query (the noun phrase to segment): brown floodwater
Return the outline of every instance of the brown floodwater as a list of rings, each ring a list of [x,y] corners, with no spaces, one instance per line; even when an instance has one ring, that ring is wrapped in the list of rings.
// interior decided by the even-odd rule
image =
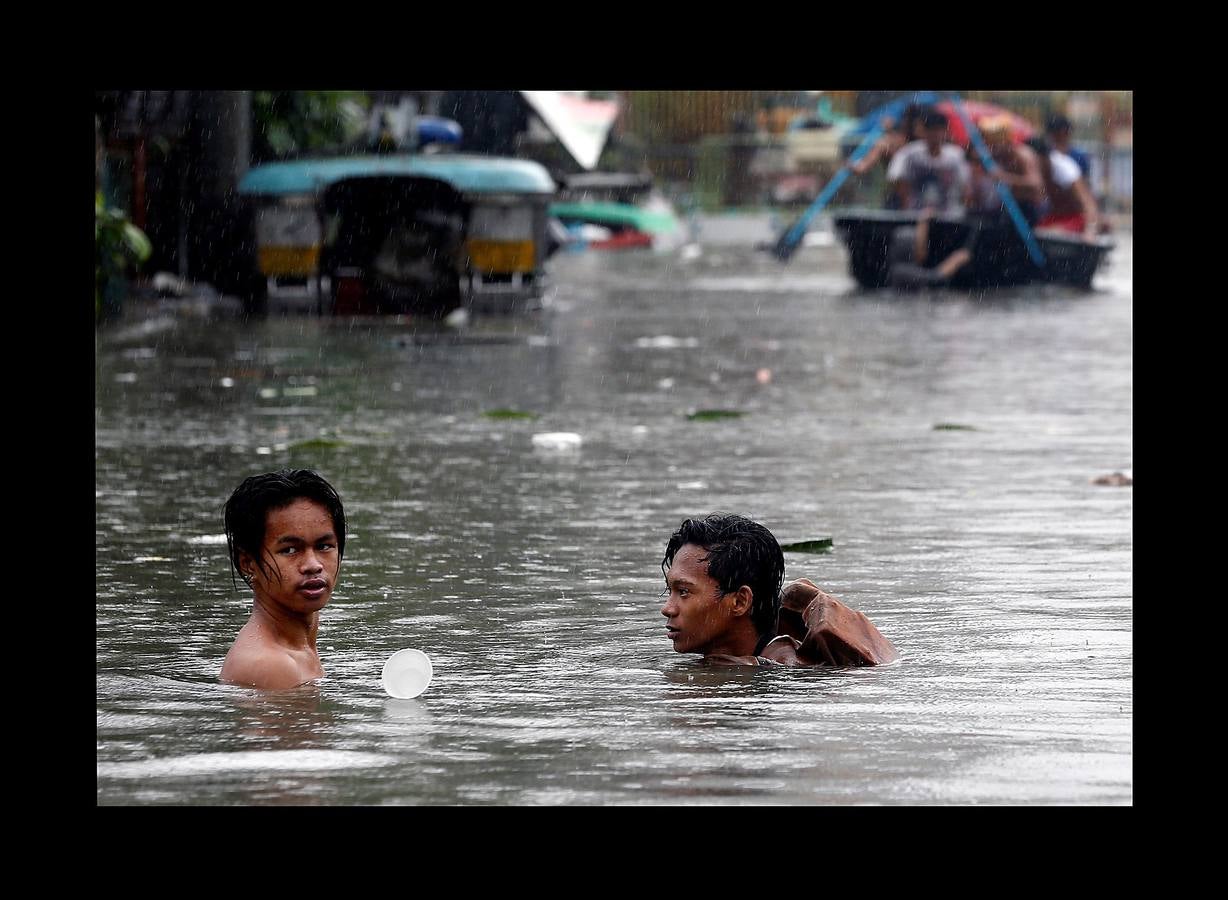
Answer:
[[[1090,295],[1048,286],[987,295],[862,293],[853,285],[838,247],[806,246],[785,266],[747,245],[701,233],[701,250],[562,253],[551,262],[553,286],[542,311],[451,325],[398,319],[326,319],[290,313],[247,324],[221,308],[148,304],[96,333],[97,802],[101,805],[1131,804],[1132,796],[1132,487],[1093,484],[1097,476],[1132,470],[1132,241],[1124,234]],[[685,516],[738,511],[764,522],[782,542],[831,537],[830,553],[786,555],[788,578],[807,576],[872,618],[901,651],[901,661],[879,669],[719,670],[673,653],[663,630],[660,560],[669,533]],[[291,692],[263,693],[218,683],[220,664],[250,605],[230,579],[220,507],[242,477],[285,466],[317,468],[340,489],[352,528],[338,588],[319,628],[324,679]],[[393,700],[380,689],[383,660],[405,646],[428,653],[435,680],[417,700]],[[534,434],[579,434],[578,447],[539,447]],[[687,417],[700,409],[741,413],[709,420]]]

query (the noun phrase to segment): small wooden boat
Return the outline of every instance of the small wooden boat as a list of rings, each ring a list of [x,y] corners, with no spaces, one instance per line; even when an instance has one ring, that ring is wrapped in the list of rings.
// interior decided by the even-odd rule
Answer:
[[[1033,231],[1046,263],[1040,267],[1030,259],[1025,245],[1009,221],[998,221],[990,224],[965,216],[936,216],[931,219],[926,268],[936,265],[956,250],[967,244],[973,228],[979,228],[971,262],[953,276],[947,286],[958,289],[978,289],[1040,283],[1057,283],[1090,290],[1093,276],[1115,243],[1108,237],[1089,239],[1066,231],[1039,229]],[[847,247],[850,273],[864,288],[879,288],[891,285],[891,264],[912,261],[914,230],[919,219],[918,212],[869,209],[849,209],[834,216],[834,225]]]

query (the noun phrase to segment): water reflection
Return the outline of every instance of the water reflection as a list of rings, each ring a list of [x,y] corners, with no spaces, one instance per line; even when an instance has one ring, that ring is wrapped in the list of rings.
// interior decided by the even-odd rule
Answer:
[[[236,725],[238,733],[256,743],[280,750],[293,750],[323,748],[328,744],[324,737],[330,733],[330,727],[336,723],[333,713],[323,701],[319,685],[309,684],[292,690],[272,692],[244,691],[230,700],[240,713]]]

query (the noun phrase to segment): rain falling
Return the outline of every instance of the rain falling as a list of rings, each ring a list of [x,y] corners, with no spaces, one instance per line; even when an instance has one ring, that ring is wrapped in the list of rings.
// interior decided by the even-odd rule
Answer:
[[[858,806],[1132,804],[1132,96],[1130,92],[640,91],[102,91],[95,93],[96,253],[95,403],[97,804],[101,806]],[[670,535],[716,512],[758,522],[784,566],[760,586],[754,553],[731,552],[732,580],[713,559],[744,537],[687,538],[674,556]],[[271,503],[237,490],[250,477],[305,469],[337,491],[343,517],[316,482],[296,481]]]

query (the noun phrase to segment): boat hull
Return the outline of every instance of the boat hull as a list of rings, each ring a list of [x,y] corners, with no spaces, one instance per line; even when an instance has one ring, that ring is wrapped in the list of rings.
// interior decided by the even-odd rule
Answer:
[[[951,288],[980,289],[1039,283],[1056,283],[1090,290],[1093,276],[1114,244],[1109,238],[1086,239],[1067,232],[1040,229],[1034,232],[1046,264],[1038,267],[1031,259],[1021,238],[1009,223],[982,226],[973,248],[973,259],[950,280]],[[914,231],[919,218],[915,211],[853,210],[833,217],[835,226],[848,251],[850,273],[863,288],[880,288],[890,285],[890,269],[893,262],[911,261]],[[924,265],[930,268],[967,243],[975,222],[961,216],[941,216],[931,219],[928,252]]]

